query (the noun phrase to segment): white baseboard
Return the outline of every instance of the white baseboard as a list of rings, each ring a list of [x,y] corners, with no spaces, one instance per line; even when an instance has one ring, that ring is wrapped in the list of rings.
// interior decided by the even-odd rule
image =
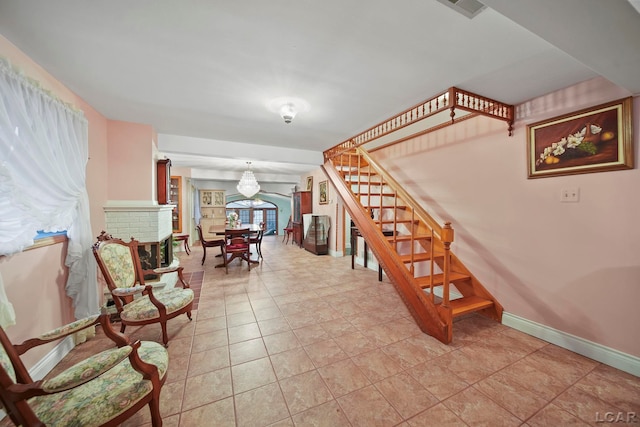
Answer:
[[[74,348],[73,336],[68,336],[57,345],[42,359],[35,364],[29,371],[30,374],[35,381],[42,379]]]
[[[584,356],[629,373],[636,376],[640,376],[640,358],[619,351],[584,339],[579,337],[523,318],[503,311],[502,323],[505,325]]]
[[[640,376],[640,358],[635,356],[624,353],[614,349],[547,326],[518,316],[507,312],[503,312],[502,319],[502,324],[576,353],[636,376]],[[442,297],[442,289],[438,288],[433,291],[435,295]],[[452,291],[451,298],[458,298],[463,296],[459,293]]]

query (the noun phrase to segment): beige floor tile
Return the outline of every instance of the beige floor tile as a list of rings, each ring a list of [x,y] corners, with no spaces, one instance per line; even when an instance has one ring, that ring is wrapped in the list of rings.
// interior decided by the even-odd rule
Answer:
[[[350,356],[354,356],[358,354],[370,351],[375,349],[378,347],[372,341],[359,331],[344,334],[333,338],[343,351]]]
[[[534,427],[565,426],[585,427],[593,424],[586,423],[568,412],[551,403],[546,406],[527,421],[527,425]]]
[[[267,352],[271,355],[296,348],[302,346],[292,331],[283,332],[263,337],[264,342],[267,349]]]
[[[329,388],[334,397],[338,397],[347,394],[371,384],[371,383],[355,364],[349,358],[341,361],[335,362],[318,369],[319,373]]]
[[[333,339],[323,340],[304,347],[305,350],[316,367],[321,367],[340,360],[348,358],[348,356],[338,345]]]
[[[438,399],[429,392],[419,383],[407,373],[402,372],[376,383],[375,386],[380,392],[391,404],[405,420],[439,403]]]
[[[377,389],[373,386],[369,386],[337,399],[345,414],[349,421],[355,426],[378,426],[382,427],[393,426],[401,422],[402,418]]]
[[[228,398],[211,403],[182,413],[179,426],[182,427],[200,427],[209,425],[219,427],[236,427],[236,422],[234,408],[234,398]]]
[[[262,338],[257,338],[250,340],[241,342],[230,345],[229,349],[231,364],[235,365],[267,356],[267,353]]]
[[[387,355],[381,349],[377,349],[372,351],[356,355],[352,359],[354,362],[369,379],[371,382],[376,382],[400,372],[402,369],[400,365]]]
[[[280,381],[280,386],[290,412],[293,415],[333,399],[329,389],[327,388],[318,372],[314,370],[292,377],[287,378]]]
[[[228,338],[228,334],[226,329],[216,331],[212,331],[198,335],[194,336],[193,341],[193,353],[204,351],[223,346],[227,346],[229,343]]]
[[[231,369],[233,380],[233,392],[236,394],[256,388],[276,381],[276,377],[271,365],[271,360],[267,357],[259,359],[233,366]]]
[[[285,317],[278,317],[276,318],[260,321],[257,322],[263,337],[269,335],[284,332],[291,330],[290,326]]]
[[[279,353],[270,356],[275,373],[280,380],[306,372],[315,369],[315,366],[303,348],[299,347],[294,349]]]
[[[187,378],[185,386],[184,397],[184,401],[182,405],[182,410],[184,411],[208,404],[212,402],[232,396],[233,392],[231,378],[231,372],[229,368],[224,368],[218,370]]]
[[[228,328],[228,334],[229,344],[234,344],[239,342],[246,341],[257,338],[261,337],[261,333],[257,323],[249,323],[241,325]]]
[[[229,328],[246,324],[256,322],[256,320],[253,311],[248,311],[244,312],[231,314],[226,316],[226,323]]]
[[[456,414],[441,403],[440,403],[420,413],[406,422],[412,427],[469,427],[466,423],[459,418]],[[488,424],[488,426],[492,426],[495,424]],[[549,424],[550,426],[554,424]]]
[[[304,346],[312,344],[319,341],[323,341],[330,338],[330,337],[326,330],[321,325],[317,324],[313,324],[305,327],[294,329],[294,332],[300,343]]]
[[[449,398],[443,402],[445,406],[455,413],[458,417],[471,426],[487,425],[488,426],[520,426],[522,421],[494,402],[488,397],[473,387],[469,387],[461,392]]]
[[[383,352],[400,365],[402,369],[408,369],[421,363],[425,362],[431,358],[430,354],[422,348],[416,346],[406,339],[405,339],[381,348]]]
[[[333,400],[299,413],[292,417],[296,427],[352,427],[339,405]]]
[[[197,353],[193,353],[189,362],[188,376],[193,376],[212,371],[229,366],[229,347],[224,346],[213,349]]]
[[[255,389],[235,395],[235,402],[237,422],[237,426],[242,427],[251,427],[266,426],[288,418],[290,415],[280,388],[277,383],[272,383]]]
[[[430,361],[412,368],[406,371],[439,400],[443,400],[467,388],[469,384],[458,377],[447,369],[434,363],[434,361]]]
[[[623,409],[603,400],[598,396],[590,393],[579,386],[573,386],[559,396],[552,402],[557,406],[563,409],[587,423],[595,423],[598,419],[598,414],[602,415],[608,412],[619,413],[626,412]]]

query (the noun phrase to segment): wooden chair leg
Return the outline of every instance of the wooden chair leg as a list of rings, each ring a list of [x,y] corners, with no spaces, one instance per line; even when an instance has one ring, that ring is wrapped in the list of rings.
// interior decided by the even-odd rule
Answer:
[[[163,424],[160,412],[159,399],[159,389],[157,395],[154,391],[151,401],[149,402],[149,406],[151,414],[152,427],[162,427]]]
[[[161,325],[162,333],[163,343],[165,347],[168,347],[168,339],[167,326],[166,321],[162,322],[161,321]]]
[[[201,264],[202,265],[204,264],[206,257],[206,246],[203,245],[202,248],[203,246],[203,256]]]

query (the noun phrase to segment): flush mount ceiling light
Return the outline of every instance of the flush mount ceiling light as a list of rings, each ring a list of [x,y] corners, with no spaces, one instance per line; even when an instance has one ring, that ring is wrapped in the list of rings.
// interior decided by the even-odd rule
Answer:
[[[251,169],[251,162],[247,162],[247,170],[243,174],[237,186],[237,190],[243,195],[248,198],[251,197],[260,191],[260,186],[257,181]]]
[[[309,111],[310,107],[308,103],[303,99],[291,97],[280,97],[270,101],[267,105],[267,107],[270,111],[278,113],[282,118],[286,124],[290,124],[298,113]]]

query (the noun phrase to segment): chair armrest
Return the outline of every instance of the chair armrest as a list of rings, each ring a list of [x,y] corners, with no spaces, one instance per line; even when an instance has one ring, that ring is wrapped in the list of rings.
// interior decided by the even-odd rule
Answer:
[[[105,335],[113,341],[119,347],[129,345],[130,341],[126,335],[115,331],[112,327],[108,314],[104,314],[91,316],[76,321],[43,334],[36,338],[29,339],[20,344],[13,345],[18,355],[22,355],[32,348],[44,344],[63,338],[79,331],[98,324],[102,325]]]
[[[19,355],[23,354],[31,348],[57,340],[65,337],[91,326],[95,325],[99,323],[99,315],[94,315],[86,318],[77,320],[73,322],[45,333],[36,338],[29,339],[20,344],[14,345],[15,348]]]
[[[151,270],[143,270],[142,275],[153,274],[164,274],[174,272],[178,272],[178,277],[181,283],[183,288],[186,289],[190,288],[190,284],[185,280],[183,275],[184,267],[180,266],[175,267],[164,267],[158,268]]]
[[[128,296],[143,292],[146,288],[143,286],[138,285],[133,287],[125,288],[118,288],[111,291],[112,295],[120,297]]]
[[[184,268],[182,267],[162,267],[158,268],[151,270],[154,273],[159,274],[163,274],[167,273],[176,272],[180,269],[178,268]]]
[[[43,390],[48,393],[55,393],[67,390],[83,384],[95,378],[111,369],[128,357],[133,350],[133,346],[129,345],[124,347],[109,349],[88,358],[66,370],[54,377],[43,381],[41,386]]]

